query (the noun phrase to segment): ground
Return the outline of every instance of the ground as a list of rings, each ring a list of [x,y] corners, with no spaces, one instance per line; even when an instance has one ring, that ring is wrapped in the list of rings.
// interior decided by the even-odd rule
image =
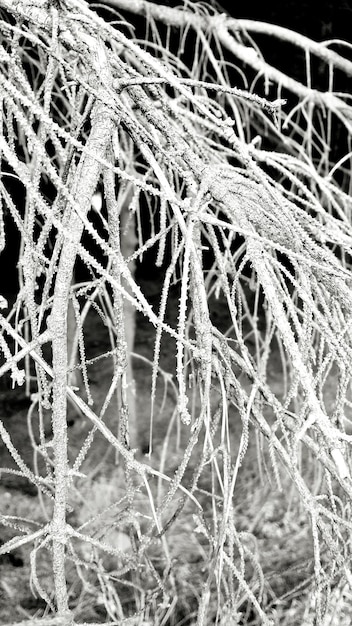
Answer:
[[[238,536],[246,551],[246,575],[249,585],[279,626],[312,625],[309,591],[313,569],[312,546],[307,515],[299,504],[296,491],[282,474],[283,491],[279,490],[270,463],[267,447],[262,437],[251,427],[248,451],[239,473],[233,502]],[[74,568],[68,571],[72,597],[79,621],[98,622],[125,617],[143,605],[141,598],[145,593],[154,614],[145,624],[195,624],[197,607],[211,562],[211,541],[214,507],[221,511],[221,503],[216,504],[221,490],[208,465],[204,469],[195,493],[203,508],[203,513],[199,518],[197,508],[189,501],[172,524],[173,515],[181,494],[168,510],[170,524],[162,542],[153,540],[147,552],[153,567],[165,580],[158,585],[146,567],[133,577],[103,588],[93,584],[89,574],[85,574],[86,583],[82,591]],[[134,517],[126,513],[125,479],[121,461],[101,436],[95,435],[94,442],[80,468],[86,478],[77,480],[78,489],[72,491],[69,521],[82,524],[95,517],[88,528],[95,538],[112,544],[124,554],[133,551],[138,533],[148,533],[148,525],[152,520],[148,496],[135,478],[134,504],[140,512]],[[190,431],[176,422],[176,396],[169,379],[159,376],[152,434],[153,446],[151,456],[147,456],[149,442],[152,360],[155,335],[154,327],[139,313],[136,322],[135,356],[133,360],[139,428],[139,459],[172,478],[181,461]],[[43,613],[46,604],[35,592],[36,581],[30,577],[30,550],[24,545],[0,559],[0,624],[10,623]],[[34,469],[41,459],[35,456],[28,432],[28,424],[37,438],[35,418],[28,418],[29,402],[21,389],[14,392],[2,390],[0,407],[3,423],[10,433],[12,441],[27,465]],[[0,491],[3,514],[21,516],[25,527],[33,529],[33,523],[43,520],[43,511],[38,502],[36,487],[21,475],[5,471],[1,474]],[[92,313],[85,331],[88,359],[109,348],[106,330],[98,315]],[[96,408],[102,405],[109,382],[111,363],[106,360],[95,362],[89,369],[89,377]],[[75,459],[89,431],[88,420],[69,407],[69,443],[71,461]],[[244,593],[237,592],[237,617],[226,617],[226,624],[258,624]],[[38,552],[37,576],[50,597],[51,576],[50,563],[45,549]],[[174,345],[166,336],[161,346],[160,367],[164,372],[175,374]],[[242,427],[238,412],[230,410],[230,443],[235,461]],[[211,309],[214,323],[224,332],[229,324],[224,301],[213,298]],[[283,383],[278,354],[271,355],[270,377],[272,390],[280,397]],[[141,279],[141,287],[157,311],[159,299],[158,281]],[[216,589],[212,587],[214,593],[210,603],[208,624],[215,623],[217,612],[228,615],[226,607],[217,596]],[[182,483],[189,486],[202,451],[200,442],[196,447]],[[18,467],[2,442],[0,448],[1,467],[14,470]],[[170,299],[167,315],[168,324],[175,325],[178,310],[176,289]],[[153,479],[149,482],[156,501],[159,504],[165,492],[165,481]],[[172,597],[169,620],[162,621],[160,603]],[[78,558],[92,559],[92,546],[85,544],[77,547]],[[100,565],[110,572],[116,567],[116,557],[104,555]],[[1,542],[9,540],[16,532],[5,525],[1,531]],[[112,430],[116,429],[114,409],[107,412],[106,420]],[[173,567],[172,575],[166,576],[165,544]],[[50,412],[45,417],[47,433],[50,439]],[[265,580],[254,569],[259,561]],[[338,625],[343,626],[343,613],[340,609]],[[131,583],[141,591],[131,595]],[[106,597],[110,594],[113,608],[108,608]],[[132,525],[137,530],[134,536],[128,529]],[[116,527],[117,505],[120,522]],[[105,509],[103,518],[95,516]],[[220,472],[224,469],[219,455]]]

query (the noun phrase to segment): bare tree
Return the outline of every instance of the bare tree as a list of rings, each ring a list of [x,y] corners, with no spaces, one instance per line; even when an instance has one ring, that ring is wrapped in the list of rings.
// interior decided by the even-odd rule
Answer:
[[[0,421],[0,434],[18,469],[2,468],[25,478],[38,489],[38,516],[1,513],[0,522],[13,530],[0,555],[25,546],[30,551],[31,587],[48,608],[25,623],[80,624],[91,601],[90,623],[123,624],[268,624],[326,623],[338,598],[348,606],[346,587],[350,582],[351,483],[349,442],[351,334],[351,103],[344,86],[352,71],[348,45],[341,42],[318,43],[281,27],[232,18],[205,4],[186,1],[180,9],[141,0],[110,0],[104,5],[90,5],[82,0],[0,0],[1,24],[1,207],[16,225],[20,238],[19,289],[12,306],[2,296],[1,377],[10,373],[14,387],[25,384],[37,426],[29,432],[34,460],[30,466],[11,440],[11,429]],[[299,541],[298,516],[310,525],[310,546],[293,585],[280,590],[272,583],[275,558],[268,569],[256,530],[260,513],[245,515],[243,502],[254,485],[249,478],[248,457],[255,476],[275,494],[289,493],[286,522],[293,546]],[[153,451],[152,419],[148,460],[140,455],[140,427],[131,389],[131,353],[133,337],[126,340],[136,310],[156,329],[150,392],[152,412],[159,378],[172,385],[177,400],[162,453]],[[98,432],[119,457],[113,502],[83,521],[81,504],[108,489],[89,464]],[[264,35],[278,48],[288,44],[307,76],[301,82],[266,62],[255,37]],[[162,276],[157,312],[134,277],[135,264],[149,254]],[[111,346],[93,357],[86,357],[85,330],[91,309],[98,311]],[[68,404],[82,415],[84,438],[78,451],[70,448],[67,420]],[[104,399],[98,406],[90,380],[91,368],[111,364]],[[173,474],[165,466],[175,426],[181,431],[181,449]],[[174,556],[174,542],[185,530],[198,558],[194,567],[188,554]],[[160,347],[165,336],[175,358],[174,379],[160,367]],[[176,324],[171,324],[165,314],[174,282],[178,284]],[[216,297],[227,310],[228,328],[218,326],[211,310]],[[74,272],[78,262],[85,267],[88,278],[78,282]],[[0,248],[11,245],[2,218]],[[80,389],[75,388],[73,373],[80,374]],[[52,434],[45,426],[50,414]],[[305,601],[296,603],[297,589]]]

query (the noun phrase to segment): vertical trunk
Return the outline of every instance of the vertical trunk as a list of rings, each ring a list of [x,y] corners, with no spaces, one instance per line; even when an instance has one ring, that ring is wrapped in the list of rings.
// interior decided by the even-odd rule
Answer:
[[[128,404],[129,420],[129,428],[130,444],[132,448],[138,446],[138,427],[136,410],[135,383],[133,376],[132,353],[134,348],[135,332],[135,309],[129,300],[124,300],[123,304],[124,324],[127,349],[127,357],[126,380],[127,385],[126,394],[126,399]],[[136,248],[137,240],[135,230],[135,219],[133,214],[129,211],[133,190],[129,190],[124,199],[120,217],[121,247],[121,251],[122,255],[125,259],[132,255]],[[135,273],[136,262],[132,261],[129,265],[129,270],[133,276]],[[129,291],[128,285],[123,284],[124,288]]]
[[[48,325],[52,335],[53,371],[53,409],[52,416],[55,476],[55,501],[52,526],[54,582],[58,613],[64,615],[68,612],[68,608],[65,569],[65,546],[67,538],[66,514],[68,479],[67,432],[67,401],[66,394],[68,357],[67,350],[67,317],[69,302],[69,292],[72,279],[77,247],[83,233],[83,223],[75,209],[71,206],[71,212],[63,239],[59,264],[56,279],[52,311]],[[105,105],[97,104],[92,114],[92,131],[87,143],[87,152],[82,154],[81,161],[79,165],[72,194],[76,201],[80,213],[85,217],[91,205],[91,200],[101,172],[101,165],[91,154],[104,159],[115,123]]]
[[[117,350],[114,364],[115,370],[114,374],[117,396],[117,402],[119,425],[119,438],[122,442],[133,448],[138,446],[138,434],[136,410],[135,389],[132,364],[132,353],[134,345],[135,327],[135,310],[132,304],[127,300],[123,300],[119,289],[113,288],[113,308],[114,324],[116,332],[116,346]],[[120,188],[118,200],[116,199],[114,175],[110,171],[106,171],[104,175],[104,188],[107,205],[109,226],[109,242],[112,248],[118,252],[112,264],[111,271],[113,277],[117,284],[121,284],[126,290],[131,291],[121,275],[121,268],[119,263],[123,263],[125,259],[132,255],[136,247],[135,220],[129,209],[133,198],[133,189],[130,185]],[[129,269],[133,275],[135,269],[135,262],[130,262]]]

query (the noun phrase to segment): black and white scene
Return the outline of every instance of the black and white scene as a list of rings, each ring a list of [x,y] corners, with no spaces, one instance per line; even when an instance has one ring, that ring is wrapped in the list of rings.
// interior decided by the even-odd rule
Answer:
[[[0,0],[0,626],[352,626],[352,3],[348,0],[269,0],[265,3],[204,0]]]

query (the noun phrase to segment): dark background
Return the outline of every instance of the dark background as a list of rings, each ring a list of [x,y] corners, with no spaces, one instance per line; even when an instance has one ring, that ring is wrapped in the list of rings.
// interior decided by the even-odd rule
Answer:
[[[289,28],[319,41],[334,38],[341,38],[351,42],[352,10],[352,2],[345,0],[324,0],[318,2],[283,0],[267,0],[263,2],[256,2],[252,0],[245,0],[241,2],[225,0],[219,4],[232,16],[238,18],[247,18],[272,23]]]

